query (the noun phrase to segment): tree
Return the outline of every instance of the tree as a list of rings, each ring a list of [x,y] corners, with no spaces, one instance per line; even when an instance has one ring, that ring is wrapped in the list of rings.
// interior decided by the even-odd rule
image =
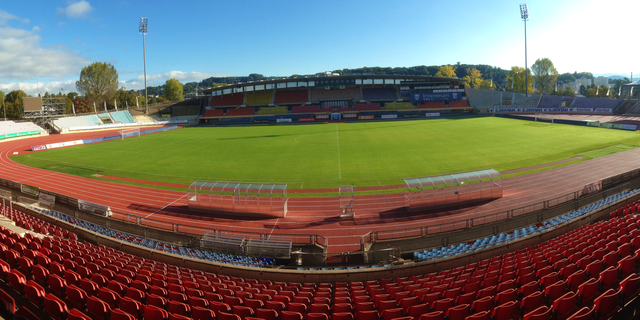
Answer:
[[[572,82],[576,80],[574,76],[572,74],[568,73],[564,73],[564,74],[559,75],[557,81],[560,83],[567,83]]]
[[[6,114],[7,118],[16,119],[20,118],[22,113],[23,103],[22,99],[28,96],[26,93],[21,90],[13,90],[6,96],[5,101]]]
[[[4,103],[5,103],[5,94],[4,92],[0,90],[0,103],[2,104],[3,108],[2,119],[6,118],[6,111]]]
[[[474,68],[467,68],[466,71],[467,75],[463,78],[465,81],[465,85],[468,87],[473,88],[477,88],[481,85],[483,81],[481,72],[478,69]]]
[[[507,75],[506,90],[512,92],[516,92],[525,93],[525,86],[526,82],[525,75],[525,68],[521,67],[513,66]],[[533,94],[532,81],[528,81],[528,87],[527,92]],[[530,73],[527,69],[527,71],[530,76]]]
[[[562,93],[563,96],[575,97],[576,96],[575,92],[571,86],[567,85],[566,87],[565,85],[564,91]]]
[[[170,101],[182,101],[184,100],[183,93],[183,86],[179,81],[178,79],[172,78],[173,79],[168,79],[165,84],[165,91],[166,99]]]
[[[582,84],[579,88],[579,94],[585,96],[589,95],[588,94],[588,92],[587,88],[583,85]]]
[[[486,79],[481,82],[481,84],[476,88],[480,89],[491,90],[495,90],[496,88],[496,84],[491,81],[490,79]]]
[[[83,68],[81,72],[79,81],[76,82],[76,87],[92,105],[93,101],[97,104],[101,104],[106,101],[111,101],[115,98],[118,88],[118,74],[114,66],[108,63],[96,62]]]
[[[454,68],[450,65],[445,65],[440,67],[438,72],[436,74],[437,77],[444,77],[455,78],[456,76],[456,74]]]
[[[87,100],[76,97],[74,101],[74,104],[75,112],[80,114],[85,113],[90,113],[94,112],[93,105],[88,102]]]
[[[558,72],[549,58],[543,58],[537,60],[531,67],[535,80],[540,92],[545,93],[551,92],[552,86],[556,81],[558,77]]]

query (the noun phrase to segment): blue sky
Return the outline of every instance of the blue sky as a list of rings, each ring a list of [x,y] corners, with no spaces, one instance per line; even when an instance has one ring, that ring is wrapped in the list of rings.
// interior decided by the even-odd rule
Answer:
[[[6,92],[19,88],[32,95],[39,92],[76,91],[75,84],[83,67],[93,62],[109,62],[118,69],[121,86],[131,89],[143,89],[142,37],[138,31],[139,17],[149,17],[149,30],[146,39],[148,85],[160,85],[170,78],[176,78],[184,83],[218,75],[245,75],[259,73],[268,76],[315,73],[330,70],[368,66],[391,67],[464,63],[492,65],[507,69],[513,66],[524,66],[524,28],[519,11],[520,1],[441,1],[419,0],[393,1],[326,0],[320,1],[108,1],[86,0],[80,1],[27,0],[23,1],[4,1],[0,7],[0,89]],[[637,65],[640,42],[626,31],[636,31],[635,17],[640,10],[640,0],[582,1],[533,0],[528,2],[530,17],[527,27],[529,67],[538,58],[550,57],[560,73],[577,71],[624,74],[640,70]]]

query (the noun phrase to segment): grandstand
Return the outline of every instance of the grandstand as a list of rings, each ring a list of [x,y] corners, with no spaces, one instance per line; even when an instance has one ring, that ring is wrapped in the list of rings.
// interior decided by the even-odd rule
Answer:
[[[308,93],[305,89],[305,91],[275,91],[274,104],[283,105],[297,104],[301,104],[305,103],[309,101]]]
[[[206,109],[201,117],[201,123],[212,123],[227,122],[223,117],[277,114],[313,114],[303,120],[315,119],[315,113],[319,114],[318,120],[327,120],[326,113],[343,113],[347,119],[357,119],[361,112],[382,110],[381,104],[386,103],[385,110],[394,110],[413,109],[427,101],[427,105],[433,103],[439,107],[469,108],[468,102],[459,102],[467,98],[462,79],[418,76],[378,75],[374,76],[352,75],[324,76],[282,79],[235,84],[211,89],[206,91],[208,102],[206,103],[210,109],[226,109],[222,116]],[[238,111],[238,110],[256,108],[257,111]],[[271,108],[288,107],[286,112],[282,109],[272,109]],[[417,113],[414,117],[425,117]],[[254,122],[251,118],[247,118],[247,122]]]
[[[111,117],[114,121],[114,123],[135,123],[135,121],[129,111],[124,110],[126,111],[120,111],[112,112],[110,113]]]
[[[530,94],[527,96],[523,93],[509,93],[505,92],[504,94],[511,95],[511,103],[512,107],[525,108],[537,108],[539,102],[541,98],[541,94]]]
[[[618,107],[622,104],[624,100],[619,99],[599,98],[585,98],[577,97],[571,105],[572,107],[577,108],[592,109],[594,113],[601,113],[616,114],[620,113]]]
[[[421,109],[424,108],[444,108],[447,106],[442,102],[426,102],[422,103],[419,103],[417,107]]]
[[[21,137],[45,134],[47,131],[31,122],[0,121],[0,141],[2,140]]]
[[[319,101],[317,102],[328,100],[346,100],[357,101],[361,100],[360,91],[358,88],[352,88],[348,89],[329,90],[323,89],[314,89],[310,90],[312,102]]]
[[[0,206],[0,212],[24,230],[23,235],[0,226],[2,280],[0,284],[0,298],[4,303],[5,316],[24,315],[56,318],[131,319],[151,318],[238,319],[250,317],[265,319],[423,319],[485,319],[504,320],[525,318],[564,319],[587,314],[592,319],[607,319],[621,312],[633,312],[640,287],[638,272],[640,228],[635,218],[640,206],[636,190],[623,192],[545,223],[456,246],[414,253],[415,261],[433,260],[441,262],[455,257],[454,249],[485,252],[489,246],[507,248],[508,243],[537,238],[611,205],[620,204],[607,215],[609,220],[588,224],[539,243],[492,255],[455,267],[441,266],[438,271],[402,273],[391,265],[380,268],[380,272],[369,275],[371,269],[350,269],[352,280],[310,282],[304,279],[314,271],[326,279],[335,269],[289,270],[284,274],[288,281],[269,279],[278,272],[245,272],[241,276],[229,268],[216,272],[206,271],[209,262],[268,266],[273,260],[255,257],[251,259],[207,252],[130,236],[49,210],[34,211]],[[130,243],[119,250],[103,245],[94,245],[81,239],[90,234],[100,243]],[[137,249],[140,245],[158,252],[153,256]],[[367,280],[358,280],[355,272],[364,273]],[[188,260],[171,259],[176,253]]]
[[[107,112],[99,114],[95,114],[76,116],[71,116],[55,119],[52,121],[55,131],[62,133],[73,131],[93,130],[140,125],[150,125],[165,124],[166,122],[159,122],[150,116],[139,114],[134,117],[128,110],[121,110],[119,111]],[[172,121],[178,121],[182,118],[187,118],[193,121],[200,111],[195,111],[196,115],[182,117],[178,116],[174,117]],[[187,106],[188,108],[197,109],[197,106]]]
[[[260,115],[275,114],[284,114],[288,113],[288,108],[285,106],[281,106],[283,107],[263,107],[258,110],[256,114]]]
[[[248,106],[261,105],[266,105],[271,103],[272,99],[272,92],[262,92],[260,93],[247,93],[246,96],[246,100],[245,104]]]
[[[543,96],[539,106],[541,108],[555,108],[562,107],[562,102],[564,97],[560,96],[548,95],[544,95],[546,96]]]
[[[101,125],[103,123],[97,115],[86,115],[84,116],[70,117],[66,117],[53,120],[54,125],[64,131],[66,129],[78,127],[89,127]]]
[[[486,111],[503,105],[502,101],[503,101],[502,95],[505,94],[505,95],[510,93],[498,91],[477,89],[467,88],[468,100],[470,105],[480,111]]]
[[[411,109],[415,109],[415,107],[413,104],[405,102],[394,102],[390,103],[386,103],[385,106],[385,110],[400,110]],[[443,103],[439,103],[443,108],[445,107]]]
[[[362,93],[364,100],[371,101],[390,101],[388,100],[394,101],[398,99],[397,93],[395,88],[391,87],[389,88],[363,88]]]
[[[240,108],[236,109],[228,109],[225,115],[228,116],[239,116],[254,115],[254,111],[253,108]]]

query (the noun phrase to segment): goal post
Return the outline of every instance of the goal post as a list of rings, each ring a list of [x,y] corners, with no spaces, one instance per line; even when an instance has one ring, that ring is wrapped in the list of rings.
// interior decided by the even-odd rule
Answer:
[[[134,137],[140,137],[140,129],[138,128],[134,128],[130,129],[125,129],[120,131],[121,139],[124,140],[125,138]]]
[[[549,122],[552,124],[554,124],[555,115],[551,114],[535,113],[535,122]]]

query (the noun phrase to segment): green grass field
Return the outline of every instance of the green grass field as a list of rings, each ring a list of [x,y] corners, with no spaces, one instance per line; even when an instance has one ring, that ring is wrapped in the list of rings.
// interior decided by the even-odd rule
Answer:
[[[195,127],[108,142],[13,156],[12,160],[30,166],[87,177],[100,174],[152,181],[189,184],[196,180],[247,182],[275,182],[288,183],[288,189],[331,188],[342,185],[367,186],[402,184],[404,178],[459,172],[478,169],[491,168],[501,171],[527,167],[575,157],[581,155],[588,159],[626,150],[640,146],[640,133],[609,129],[553,124],[490,117],[363,123],[350,123],[284,126],[236,127]]]

